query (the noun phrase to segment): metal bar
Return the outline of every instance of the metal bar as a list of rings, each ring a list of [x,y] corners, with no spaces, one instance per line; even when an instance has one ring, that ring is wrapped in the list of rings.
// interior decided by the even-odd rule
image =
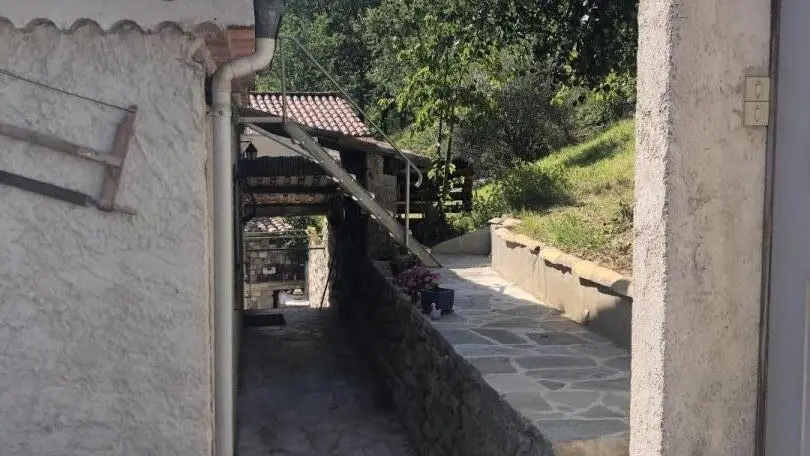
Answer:
[[[404,223],[404,246],[407,252],[409,250],[409,246],[408,239],[410,235],[410,204],[411,182],[411,173],[406,169],[405,203],[405,213],[406,215]]]
[[[108,166],[118,167],[122,166],[122,162],[120,158],[105,153],[94,149],[69,142],[55,136],[38,132],[27,128],[15,126],[4,122],[0,122],[0,134],[15,139],[27,142],[81,158],[104,164]]]
[[[111,108],[125,111],[129,111],[130,108],[126,108],[97,99],[86,96],[63,89],[30,79],[5,69],[0,69],[0,74],[23,81],[27,83],[51,90],[70,96],[87,101]]]
[[[286,77],[286,66],[285,68],[286,55],[283,51],[282,46],[282,41],[284,40],[278,39],[278,48],[281,61],[281,74],[282,96],[282,123],[286,121],[287,117],[287,100]]]
[[[93,199],[89,195],[59,186],[3,171],[0,171],[0,183],[45,196],[80,206],[88,206],[93,205]]]
[[[120,161],[120,165],[115,167],[107,166],[99,206],[101,210],[112,211],[115,207],[115,199],[119,187],[121,174],[128,150],[130,141],[133,135],[135,118],[137,111],[137,106],[131,106],[124,119],[118,128],[113,144],[111,156],[116,158]]]
[[[271,116],[265,117],[246,116],[242,117],[238,117],[238,122],[241,123],[281,123],[284,121],[280,118],[270,117]]]
[[[32,179],[0,170],[0,183],[62,201],[85,207],[92,206],[101,209],[99,203],[92,196],[70,189],[45,182]],[[130,215],[137,215],[137,212],[132,208],[114,205],[112,211],[120,212]]]

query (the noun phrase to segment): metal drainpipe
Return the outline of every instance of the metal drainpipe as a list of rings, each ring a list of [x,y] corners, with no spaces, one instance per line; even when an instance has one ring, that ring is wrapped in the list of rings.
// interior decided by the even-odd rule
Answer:
[[[213,249],[214,271],[214,396],[215,456],[230,456],[234,455],[235,439],[234,398],[235,394],[234,363],[234,298],[235,276],[234,252],[233,161],[236,148],[235,131],[232,121],[231,90],[233,80],[256,73],[270,65],[274,55],[281,18],[282,0],[254,0],[255,30],[255,51],[252,55],[236,59],[219,67],[212,78],[213,136],[214,245]]]

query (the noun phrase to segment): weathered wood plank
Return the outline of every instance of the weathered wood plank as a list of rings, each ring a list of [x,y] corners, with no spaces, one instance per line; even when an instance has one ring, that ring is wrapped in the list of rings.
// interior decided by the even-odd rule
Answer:
[[[120,183],[121,174],[128,150],[130,141],[134,133],[134,124],[137,111],[137,106],[131,106],[129,111],[117,130],[113,145],[111,156],[119,160],[119,166],[108,166],[106,169],[99,206],[103,210],[110,211],[115,210],[115,199]]]
[[[3,122],[0,122],[0,134],[15,139],[44,147],[81,158],[97,162],[112,167],[120,167],[122,163],[121,158],[87,147],[72,143],[52,135],[41,133],[28,128],[20,127]]]

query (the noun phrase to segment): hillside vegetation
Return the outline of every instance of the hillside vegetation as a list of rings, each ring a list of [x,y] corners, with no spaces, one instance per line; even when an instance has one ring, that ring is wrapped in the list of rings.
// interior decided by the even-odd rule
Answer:
[[[538,161],[520,166],[497,181],[478,189],[473,213],[451,220],[462,231],[486,225],[487,219],[509,211],[523,222],[516,231],[569,253],[624,273],[632,272],[632,233],[634,166],[634,121],[622,121],[583,143],[556,151]]]
[[[439,195],[412,227],[418,241],[431,245],[486,224],[489,217],[511,211],[524,219],[522,231],[561,248],[618,269],[629,270],[629,232],[632,185],[632,123],[615,123],[632,116],[635,109],[638,0],[591,0],[580,2],[538,2],[514,0],[286,0],[281,34],[296,37],[309,51],[285,45],[271,68],[256,78],[258,90],[335,91],[339,85],[364,110],[364,121],[377,123],[400,147],[430,155],[434,164],[426,175]],[[470,167],[478,180],[495,183],[478,190],[471,213],[452,214],[444,203],[456,183],[452,177],[457,162]]]

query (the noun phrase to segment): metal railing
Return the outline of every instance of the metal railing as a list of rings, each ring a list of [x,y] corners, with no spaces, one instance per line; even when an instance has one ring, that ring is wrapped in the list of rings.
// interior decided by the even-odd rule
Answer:
[[[278,41],[278,54],[281,59],[282,112],[282,118],[286,121],[287,117],[287,103],[286,74],[284,52],[282,45],[283,40],[288,40],[297,46],[307,57],[344,97],[363,117],[364,122],[371,125],[376,132],[394,149],[405,164],[405,177],[406,181],[405,190],[405,213],[404,246],[408,250],[410,231],[410,207],[411,173],[416,172],[417,180],[413,186],[420,187],[423,181],[423,173],[408,157],[403,151],[396,146],[393,142],[375,122],[371,121],[366,113],[338,83],[335,79],[317,60],[297,38],[281,34]],[[396,216],[396,208],[393,215]]]

